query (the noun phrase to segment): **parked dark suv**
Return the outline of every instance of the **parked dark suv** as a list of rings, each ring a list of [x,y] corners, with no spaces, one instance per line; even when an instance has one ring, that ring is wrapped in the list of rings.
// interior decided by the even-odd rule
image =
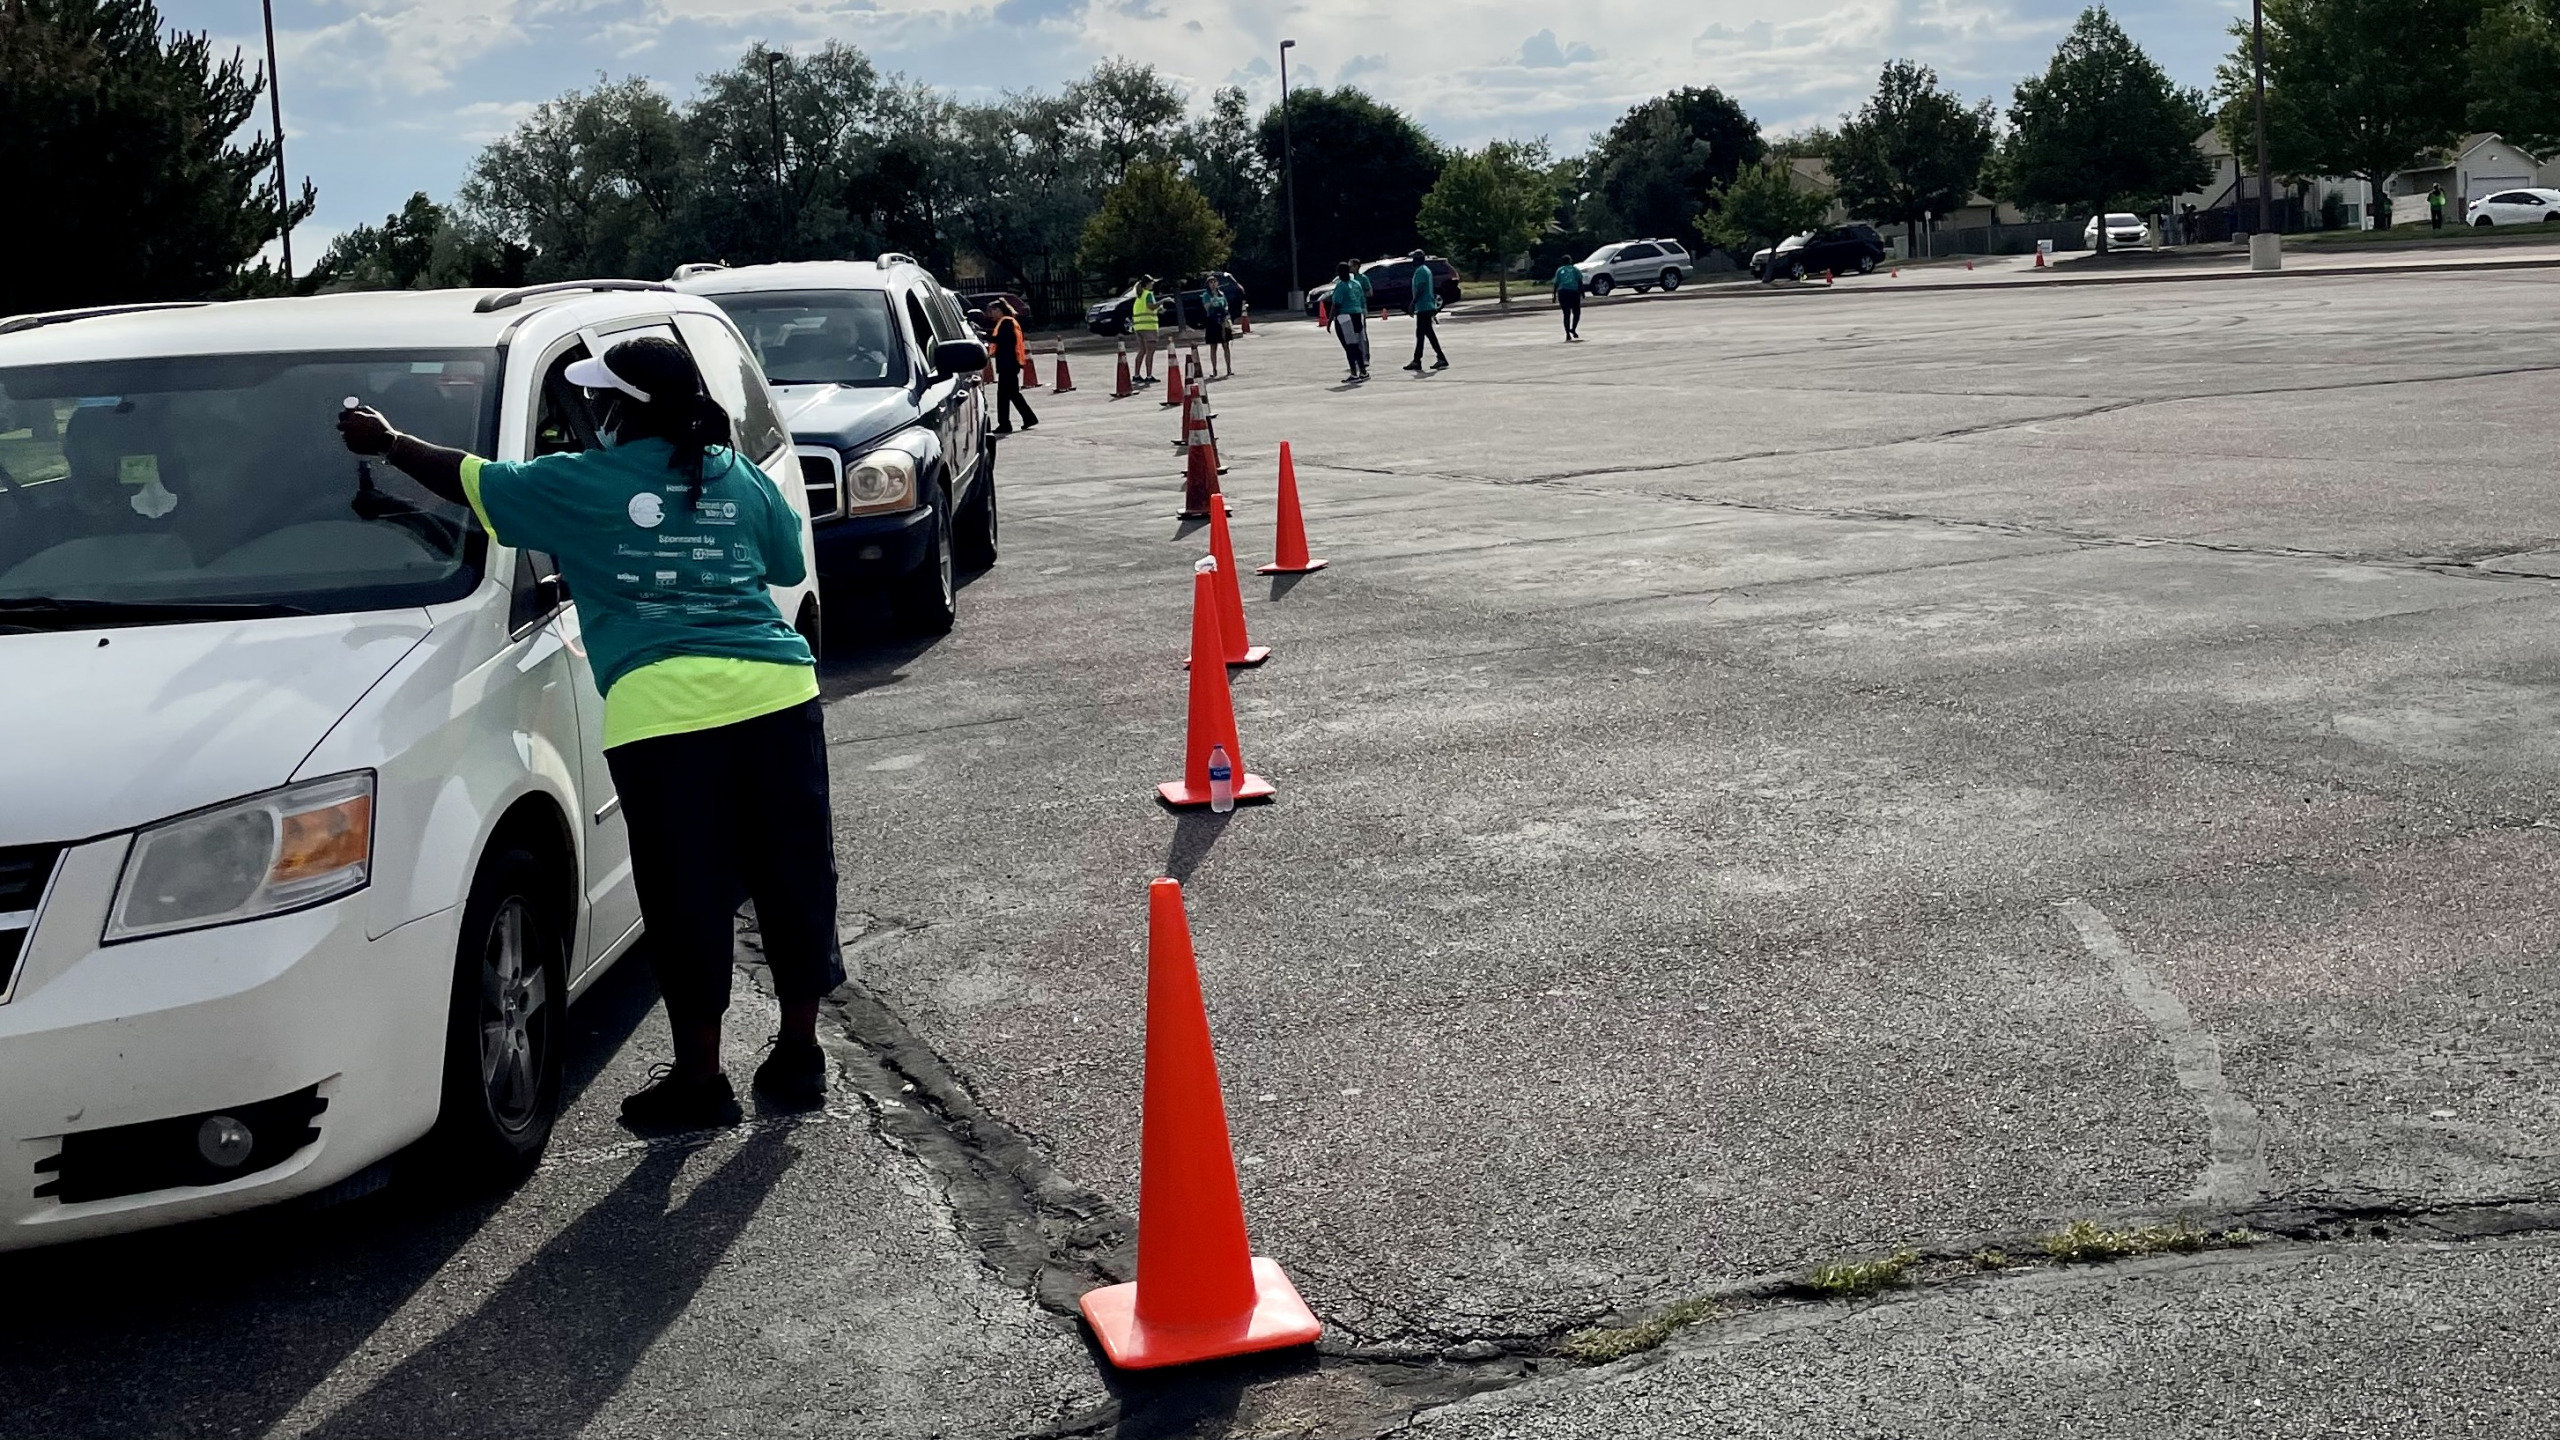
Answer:
[[[1412,276],[1417,263],[1406,256],[1367,263],[1360,268],[1371,284],[1370,309],[1373,313],[1408,310],[1411,304]],[[1459,277],[1453,265],[1442,257],[1429,257],[1426,262],[1434,274],[1436,299],[1445,307],[1460,300]],[[1334,282],[1329,281],[1307,292],[1306,313],[1315,316],[1318,304],[1330,296]]]
[[[979,380],[988,353],[953,295],[911,257],[891,253],[873,261],[821,261],[705,270],[678,278],[674,287],[706,297],[728,314],[748,340],[796,445],[807,491],[819,572],[825,580],[884,588],[903,625],[924,634],[948,631],[956,611],[955,568],[992,565],[999,547],[993,443]]]
[[[1087,326],[1093,334],[1110,336],[1128,334],[1135,293],[1133,288],[1087,307]],[[1159,289],[1157,293],[1160,313],[1168,329],[1174,317],[1167,303],[1179,301],[1181,323],[1193,329],[1205,329],[1206,311],[1203,302],[1205,291],[1196,289],[1172,292]],[[1228,303],[1230,321],[1244,313],[1246,294],[1240,283],[1228,274],[1222,287]]]
[[[1799,279],[1831,272],[1871,273],[1890,254],[1887,245],[1871,226],[1858,223],[1806,232],[1787,239],[1771,250],[1763,250],[1753,257],[1751,267],[1753,274],[1765,280],[1779,275]]]

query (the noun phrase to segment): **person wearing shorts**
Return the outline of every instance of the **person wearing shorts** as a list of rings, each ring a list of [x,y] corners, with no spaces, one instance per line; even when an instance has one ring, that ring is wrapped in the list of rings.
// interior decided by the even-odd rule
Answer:
[[[1219,379],[1222,356],[1225,375],[1231,377],[1234,372],[1231,344],[1232,332],[1229,302],[1219,275],[1212,274],[1204,278],[1203,299],[1205,340],[1209,350],[1209,379]]]
[[[1342,262],[1327,302],[1335,335],[1345,352],[1347,365],[1346,384],[1360,383],[1368,378],[1368,347],[1365,321],[1369,291],[1349,262]]]

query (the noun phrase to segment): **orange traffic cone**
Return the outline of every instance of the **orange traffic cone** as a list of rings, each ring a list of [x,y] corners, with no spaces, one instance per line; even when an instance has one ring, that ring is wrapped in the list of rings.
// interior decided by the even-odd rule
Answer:
[[[1969,258],[1966,262],[1966,268],[1969,273],[1975,270],[1974,262]]]
[[[1237,333],[1241,335],[1249,335],[1251,331],[1250,309],[1239,308],[1236,315]]]
[[[1326,328],[1330,325],[1329,306],[1329,301],[1320,299],[1315,312],[1315,322],[1318,328]]]
[[[1899,273],[1898,266],[1892,268],[1890,278],[1898,279]]]
[[[1166,368],[1166,398],[1162,403],[1164,407],[1176,407],[1184,404],[1183,387],[1183,378],[1178,365],[1168,364]]]
[[[1195,384],[1186,403],[1185,425],[1186,470],[1183,507],[1176,518],[1187,519],[1203,518],[1211,512],[1213,498],[1221,511],[1226,507],[1217,478],[1220,469],[1207,420],[1207,403]]]
[[[1225,665],[1191,666],[1185,761],[1182,779],[1158,786],[1158,797],[1169,806],[1186,809],[1211,803],[1209,764],[1213,748],[1224,747],[1234,770],[1234,795],[1239,801],[1271,798],[1276,792],[1270,781],[1245,771]],[[1215,586],[1216,559],[1212,555],[1195,562],[1195,603],[1191,647],[1194,654],[1218,655],[1224,651]]]
[[[1026,389],[1040,388],[1040,382],[1033,355],[1026,346],[1022,356],[1023,362],[1022,386]]]
[[[2047,268],[2045,257],[2043,252],[2040,248],[2036,253],[2033,266],[2032,268]]]
[[[1826,269],[1825,274],[1825,283],[1827,287],[1836,284],[1836,275],[1834,271]]]
[[[1126,1369],[1152,1368],[1312,1344],[1323,1329],[1277,1261],[1251,1255],[1212,1044],[1179,882],[1163,877],[1150,884],[1146,1059],[1143,1097],[1137,1279],[1085,1293],[1079,1306],[1111,1363]]]
[[[1216,597],[1224,663],[1232,667],[1253,667],[1265,663],[1271,652],[1269,647],[1251,645],[1241,599],[1239,575],[1224,504],[1210,504],[1211,557],[1216,561]],[[1186,666],[1197,661],[1198,651],[1186,659]]]
[[[1116,378],[1113,398],[1127,398],[1134,393],[1125,341],[1116,343]]]
[[[1258,568],[1261,574],[1301,574],[1324,568],[1327,560],[1310,558],[1303,522],[1290,442],[1282,441],[1279,454],[1278,518],[1275,561]]]
[[[1204,377],[1197,344],[1188,348],[1185,363],[1187,381],[1198,382]]]
[[[1055,382],[1052,388],[1052,394],[1071,393],[1075,388],[1072,381],[1066,353],[1061,341],[1053,351],[1054,361]]]

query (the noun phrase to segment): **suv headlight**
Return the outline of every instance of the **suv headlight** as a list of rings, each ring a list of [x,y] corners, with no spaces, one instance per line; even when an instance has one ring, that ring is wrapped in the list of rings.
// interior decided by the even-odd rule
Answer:
[[[298,784],[172,820],[139,832],[124,867],[102,940],[112,942],[226,923],[309,907],[364,887],[369,877],[375,775],[362,770]]]
[[[846,472],[846,510],[851,513],[907,508],[913,504],[916,493],[916,460],[910,453],[898,448],[880,448],[866,454],[851,463]]]

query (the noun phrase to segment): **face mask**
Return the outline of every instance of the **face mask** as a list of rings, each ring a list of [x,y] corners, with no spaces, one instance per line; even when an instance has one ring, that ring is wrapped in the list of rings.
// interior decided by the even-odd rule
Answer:
[[[597,431],[600,444],[605,448],[616,448],[621,442],[621,432],[625,419],[622,397],[618,393],[608,397],[602,413],[598,419]]]

